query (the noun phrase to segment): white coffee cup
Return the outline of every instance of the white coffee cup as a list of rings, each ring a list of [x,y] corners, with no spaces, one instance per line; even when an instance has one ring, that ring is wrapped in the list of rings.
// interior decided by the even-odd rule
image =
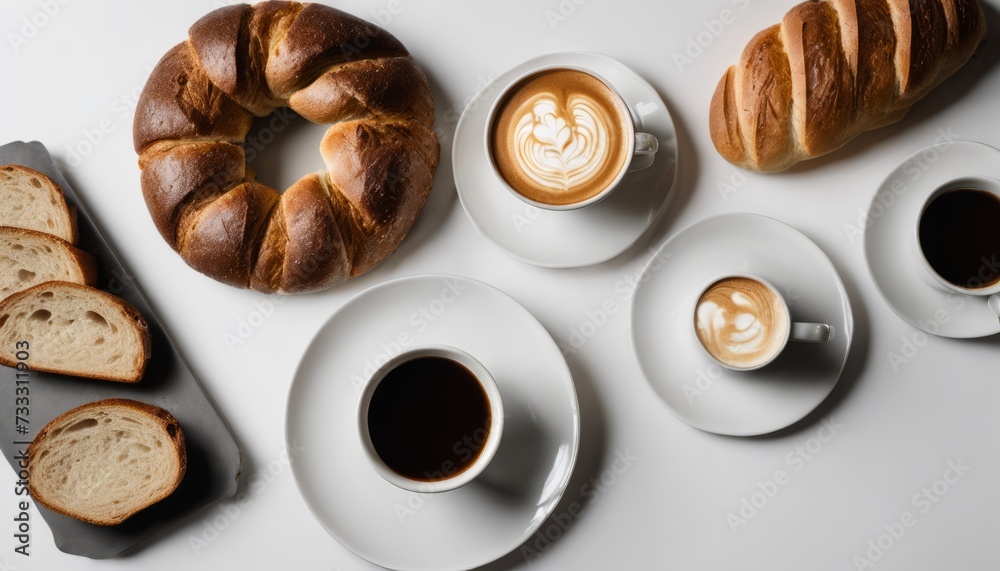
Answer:
[[[698,343],[709,357],[725,368],[736,371],[749,371],[759,369],[773,362],[785,349],[790,341],[813,343],[825,343],[833,339],[834,331],[832,326],[823,323],[797,322],[792,321],[791,312],[787,301],[777,288],[761,276],[745,273],[727,273],[713,278],[696,293],[693,321],[693,332]],[[781,322],[781,328],[772,334],[779,336],[777,340],[767,339],[767,350],[763,356],[751,363],[744,365],[728,362],[715,354],[705,344],[699,331],[699,327],[705,327],[704,316],[699,315],[703,297],[720,283],[732,279],[741,279],[757,282],[767,294]],[[771,335],[772,331],[766,331],[764,335]]]
[[[580,66],[553,64],[534,68],[523,73],[503,86],[499,96],[492,105],[488,115],[485,137],[485,146],[487,157],[497,181],[516,197],[529,205],[546,210],[563,211],[579,209],[598,203],[614,192],[627,173],[646,169],[653,164],[652,158],[658,150],[658,140],[654,135],[637,131],[638,115],[613,84],[594,71]],[[492,146],[492,134],[497,112],[510,93],[517,88],[527,79],[545,72],[562,69],[577,71],[596,78],[608,88],[620,110],[625,116],[630,117],[632,121],[625,121],[627,131],[622,137],[627,147],[627,158],[614,179],[599,193],[587,199],[567,204],[554,204],[537,201],[527,197],[509,184],[499,170],[493,157]],[[634,160],[646,156],[646,160]]]
[[[373,374],[362,390],[358,408],[358,429],[363,448],[371,466],[382,478],[401,489],[421,493],[437,493],[456,489],[470,482],[482,473],[497,452],[503,431],[504,417],[502,398],[499,388],[489,371],[474,357],[461,349],[444,345],[428,345],[406,351],[390,359]],[[453,361],[467,369],[480,385],[488,402],[490,418],[484,441],[475,460],[462,470],[450,473],[456,465],[448,466],[446,461],[440,468],[442,478],[429,480],[410,478],[391,469],[378,453],[371,437],[369,418],[370,405],[378,387],[388,374],[407,362],[426,357],[437,357]]]
[[[913,251],[916,259],[919,273],[925,282],[938,290],[950,293],[956,293],[974,296],[988,296],[988,306],[1000,318],[1000,281],[991,285],[980,287],[966,287],[950,282],[939,274],[931,265],[923,251],[920,239],[920,226],[928,206],[936,199],[948,191],[960,189],[975,189],[995,195],[1000,200],[1000,181],[991,177],[979,176],[965,176],[950,181],[940,186],[931,193],[921,207],[915,221],[912,236]],[[990,276],[982,277],[985,282]],[[984,264],[984,269],[991,271]]]

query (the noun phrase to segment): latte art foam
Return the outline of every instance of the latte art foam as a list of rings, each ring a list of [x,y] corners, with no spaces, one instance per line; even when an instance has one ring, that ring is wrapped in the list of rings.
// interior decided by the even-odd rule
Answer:
[[[709,287],[699,300],[696,311],[696,328],[699,339],[708,352],[720,361],[735,368],[753,368],[768,362],[781,348],[787,337],[789,325],[787,313],[774,292],[764,284],[749,278],[735,277],[721,280]]]
[[[553,192],[567,191],[577,186],[585,185],[601,173],[601,168],[608,155],[608,125],[611,120],[601,109],[599,103],[584,95],[570,95],[565,102],[557,101],[553,95],[547,93],[537,96],[530,104],[530,111],[525,113],[514,129],[515,158],[524,175],[540,187],[546,188]]]
[[[599,194],[612,185],[625,167],[629,152],[631,118],[616,94],[599,79],[584,72],[566,69],[556,69],[539,73],[524,80],[513,88],[498,105],[494,114],[490,137],[490,152],[495,166],[506,182],[519,193],[536,202],[559,205],[581,202]]]

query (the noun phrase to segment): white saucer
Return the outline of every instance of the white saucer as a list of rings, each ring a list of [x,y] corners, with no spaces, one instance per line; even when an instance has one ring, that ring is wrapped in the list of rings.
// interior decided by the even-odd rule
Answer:
[[[853,330],[853,321],[849,298],[839,276],[829,259],[809,238],[788,225],[760,215],[730,214],[705,219],[679,232],[664,243],[644,269],[631,308],[630,334],[634,356],[654,393],[674,416],[694,427],[709,432],[738,436],[766,434],[788,426],[805,417],[827,397],[838,381],[849,352]],[[741,372],[725,369],[712,360],[699,344],[693,328],[694,307],[701,289],[712,279],[727,272],[752,273],[767,279],[787,298],[794,321],[827,323],[833,327],[833,339],[826,344],[791,343],[773,363],[757,371]]]
[[[580,432],[577,397],[571,374],[559,349],[542,325],[521,305],[495,288],[466,278],[436,275],[405,278],[387,282],[366,290],[342,306],[319,331],[302,358],[291,387],[286,416],[286,441],[305,450],[291,465],[296,483],[311,512],[333,538],[357,555],[385,568],[414,570],[457,570],[482,566],[510,552],[529,538],[552,512],[566,488],[578,453]],[[505,407],[505,427],[499,450],[484,473],[461,489],[435,494],[417,494],[394,487],[376,473],[364,455],[356,422],[360,388],[374,368],[402,349],[431,344],[447,344],[463,349],[478,358],[497,380]]]
[[[516,259],[539,266],[561,268],[591,265],[605,261],[625,251],[640,238],[666,203],[676,182],[677,140],[674,125],[665,103],[648,83],[623,64],[605,55],[590,53],[556,53],[530,60],[499,76],[474,98],[463,113],[456,129],[453,147],[453,166],[456,185],[462,205],[477,230],[494,245]],[[594,205],[573,211],[549,211],[530,206],[518,199],[497,180],[490,164],[484,139],[489,111],[505,85],[524,73],[543,65],[569,65],[592,69],[615,86],[629,104],[639,121],[636,129],[656,135],[660,147],[651,167],[627,174],[616,190],[607,198]]]
[[[1000,320],[989,310],[985,297],[943,292],[927,284],[920,275],[912,244],[915,223],[921,207],[931,192],[944,183],[959,177],[974,175],[1000,178],[1000,150],[981,143],[966,141],[958,141],[930,146],[912,155],[893,170],[879,188],[869,210],[872,220],[864,232],[864,251],[868,269],[881,296],[896,314],[910,324],[926,332],[946,337],[959,338],[981,337],[1000,333]]]

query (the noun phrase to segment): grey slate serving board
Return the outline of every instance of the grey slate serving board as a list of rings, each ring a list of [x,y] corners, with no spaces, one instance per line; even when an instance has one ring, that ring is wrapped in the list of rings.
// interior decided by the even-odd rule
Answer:
[[[178,419],[186,438],[188,462],[185,478],[173,495],[114,527],[95,526],[52,512],[33,502],[52,531],[56,545],[63,552],[94,558],[106,558],[118,554],[204,506],[235,494],[241,470],[241,450],[230,428],[151,309],[116,253],[99,230],[85,205],[64,178],[44,146],[38,142],[15,142],[0,147],[0,165],[19,164],[45,173],[61,186],[69,203],[77,208],[79,247],[97,258],[100,273],[98,287],[119,296],[134,305],[147,320],[152,336],[152,356],[143,380],[137,385],[100,381],[29,371],[29,413],[27,434],[16,433],[15,368],[0,367],[0,449],[17,472],[15,455],[26,446],[17,443],[28,441],[47,423],[61,413],[85,403],[112,397],[129,398],[166,408]],[[30,550],[47,549],[47,545],[37,544],[33,532]],[[15,351],[14,347],[0,347],[0,351]]]

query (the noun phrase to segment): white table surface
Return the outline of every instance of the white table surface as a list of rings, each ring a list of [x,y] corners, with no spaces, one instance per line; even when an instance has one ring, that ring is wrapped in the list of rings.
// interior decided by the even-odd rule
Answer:
[[[188,268],[159,237],[144,207],[130,133],[134,101],[155,61],[186,34],[188,26],[221,1],[123,2],[68,0],[17,0],[0,6],[3,120],[0,141],[39,140],[48,146],[121,253],[181,349],[228,419],[244,448],[246,500],[219,504],[195,514],[119,558],[96,562],[58,552],[46,525],[33,510],[31,557],[14,554],[14,474],[0,475],[0,569],[283,569],[358,570],[374,568],[333,541],[310,515],[283,459],[285,398],[297,363],[309,341],[331,313],[364,288],[395,277],[436,272],[470,276],[506,291],[533,312],[558,342],[566,345],[590,312],[607,305],[617,310],[568,360],[577,384],[583,416],[582,448],[570,488],[556,512],[566,531],[551,519],[541,529],[559,540],[535,539],[488,569],[730,569],[849,570],[908,511],[916,522],[873,563],[877,569],[996,569],[1000,562],[995,539],[1000,528],[998,429],[998,338],[966,341],[924,337],[892,313],[867,277],[860,238],[847,233],[887,173],[903,158],[947,134],[1000,146],[998,7],[988,8],[989,35],[977,58],[926,99],[901,123],[861,137],[840,152],[780,176],[747,175],[737,192],[723,196],[718,188],[737,172],[714,151],[707,129],[708,104],[721,74],[755,32],[778,21],[793,1],[510,0],[500,3],[431,0],[343,0],[337,7],[382,23],[412,51],[434,84],[443,155],[432,196],[409,237],[382,267],[337,289],[281,301],[242,344],[226,344],[260,304],[279,300],[218,284]],[[850,292],[856,319],[854,346],[840,385],[815,415],[787,431],[765,438],[728,438],[700,432],[675,419],[653,398],[632,357],[627,333],[629,285],[657,245],[683,227],[712,214],[748,211],[773,216],[801,230],[829,254]],[[677,199],[639,244],[610,262],[579,269],[541,269],[510,259],[476,233],[456,198],[450,155],[452,135],[463,106],[489,79],[538,54],[569,50],[602,51],[628,64],[655,86],[670,107],[679,133],[681,171]],[[297,123],[281,134],[256,163],[260,180],[281,188],[322,165],[317,148],[322,128]],[[780,469],[789,479],[735,534],[729,520]],[[931,492],[935,502],[913,498],[945,475],[951,461],[970,468],[962,477]],[[87,156],[76,159],[69,151],[100,127],[109,132]],[[889,358],[914,338],[924,346],[895,370]],[[699,36],[707,47],[681,67],[676,60]],[[635,457],[624,473],[608,476],[619,453]],[[595,495],[584,485],[602,475],[613,483]],[[45,23],[28,39],[23,18]],[[829,439],[822,418],[842,426]],[[577,518],[566,517],[574,501],[585,505]]]

